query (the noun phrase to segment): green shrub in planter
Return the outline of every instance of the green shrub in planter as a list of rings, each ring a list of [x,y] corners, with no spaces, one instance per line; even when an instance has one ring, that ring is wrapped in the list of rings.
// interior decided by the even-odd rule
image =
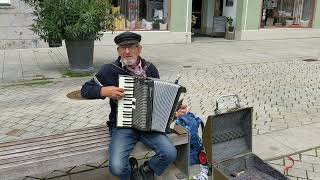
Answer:
[[[35,18],[32,30],[42,39],[47,42],[50,40],[59,41],[66,40],[87,40],[91,39],[95,40],[100,38],[102,34],[100,34],[102,27],[108,30],[114,30],[113,21],[114,23],[114,17],[111,13],[111,3],[107,0],[23,0],[28,4],[34,7],[34,12]]]
[[[51,46],[56,46],[61,44],[62,40],[66,40],[66,43],[76,41],[81,43],[71,43],[74,45],[81,44],[82,48],[78,50],[72,47],[67,45],[67,50],[68,54],[70,69],[88,69],[92,68],[93,46],[93,41],[99,39],[102,35],[101,29],[114,31],[114,16],[111,12],[111,4],[109,0],[22,0],[34,8],[34,15],[35,17],[32,29],[37,35]],[[91,62],[75,67],[70,64],[72,62],[80,62],[84,60],[78,60],[79,57],[85,57]],[[90,43],[90,50],[86,50],[83,52],[83,43],[82,41]],[[74,52],[71,54],[78,54],[77,59],[72,60],[72,55],[69,55],[69,47],[73,48],[70,52]],[[82,56],[77,53],[92,53],[91,55]]]

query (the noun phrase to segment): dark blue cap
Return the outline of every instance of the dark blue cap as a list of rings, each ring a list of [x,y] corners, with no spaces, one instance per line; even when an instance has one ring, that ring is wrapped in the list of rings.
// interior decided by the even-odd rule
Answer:
[[[124,32],[118,35],[114,38],[114,42],[118,45],[122,45],[131,44],[140,43],[141,39],[141,35],[131,32],[127,31],[125,32]]]

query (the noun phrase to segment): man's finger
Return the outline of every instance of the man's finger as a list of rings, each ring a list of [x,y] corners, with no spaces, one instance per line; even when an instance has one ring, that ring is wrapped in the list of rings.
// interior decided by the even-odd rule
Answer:
[[[122,92],[124,92],[124,89],[122,88],[117,88],[117,91]]]

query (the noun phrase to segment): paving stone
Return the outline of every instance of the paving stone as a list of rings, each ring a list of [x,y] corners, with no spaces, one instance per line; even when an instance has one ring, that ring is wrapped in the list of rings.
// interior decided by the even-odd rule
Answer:
[[[46,128],[42,127],[44,128],[41,128],[35,131],[36,133],[43,134],[50,134],[54,132],[54,130],[52,129]]]
[[[16,129],[24,129],[28,127],[30,125],[21,124],[17,124],[13,126],[11,126],[11,128]]]
[[[307,171],[305,170],[293,168],[292,168],[288,171],[288,175],[290,176],[303,178],[307,178]]]
[[[313,164],[314,170],[315,172],[319,172],[320,174],[320,165],[316,164]]]
[[[316,164],[320,164],[320,157],[316,157],[307,155],[301,155],[301,160],[302,162],[306,162]]]
[[[312,172],[308,171],[307,174],[308,172],[308,178],[314,180],[320,180],[320,173],[316,172]]]
[[[75,122],[70,125],[72,126],[85,127],[87,124],[88,123],[80,122]]]
[[[41,121],[34,120],[34,121],[29,123],[29,125],[36,126],[42,126],[48,123],[49,122]]]
[[[62,125],[71,125],[71,124],[75,123],[75,121],[67,120],[60,120],[62,121],[57,122],[57,124]]]
[[[1,126],[5,128],[8,127],[6,128],[12,127],[16,125],[16,123],[12,122],[14,123],[8,122],[1,124]]]
[[[46,128],[50,129],[55,126],[57,126],[57,124],[56,123],[52,123],[50,122],[41,126],[44,128]]]
[[[317,156],[316,149],[312,149],[314,150],[310,150],[305,152],[300,153],[303,155],[315,156],[316,157]]]
[[[309,171],[313,171],[313,165],[309,163],[299,162],[300,161],[295,161],[295,163],[293,167],[299,169],[301,169]],[[285,163],[290,163],[288,162],[287,162]]]
[[[51,129],[60,130],[62,131],[69,127],[71,126],[68,125],[60,124],[56,126]]]
[[[22,120],[17,123],[21,124],[25,124],[26,125],[34,121],[30,119],[25,119],[23,118]]]
[[[8,122],[15,123],[20,123],[18,122],[22,120],[23,119],[16,117],[9,117],[11,118],[7,119]]]
[[[39,116],[33,119],[33,120],[38,121],[45,122],[51,117],[47,116],[41,116],[43,115]]]
[[[62,120],[61,118],[52,117],[50,118],[45,122],[53,123],[56,123]]]

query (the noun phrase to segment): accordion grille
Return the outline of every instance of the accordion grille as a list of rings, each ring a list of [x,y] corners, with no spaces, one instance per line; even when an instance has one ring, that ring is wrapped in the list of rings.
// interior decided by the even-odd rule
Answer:
[[[169,118],[175,99],[175,98],[180,87],[179,85],[161,81],[154,81],[154,92],[153,103],[152,124],[152,129],[159,131],[163,131],[164,132],[167,126]]]

